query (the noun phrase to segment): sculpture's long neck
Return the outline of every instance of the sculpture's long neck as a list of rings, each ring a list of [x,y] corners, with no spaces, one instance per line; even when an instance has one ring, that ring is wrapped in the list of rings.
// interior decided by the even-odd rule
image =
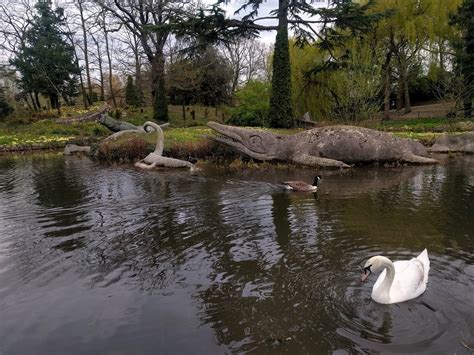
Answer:
[[[157,124],[153,122],[145,122],[144,127],[148,126],[153,127],[153,128],[157,133],[158,137],[157,138],[156,146],[154,152],[156,154],[162,157],[164,145],[164,137],[163,132],[160,126]]]
[[[388,299],[389,299],[390,293],[390,289],[392,285],[395,275],[395,269],[393,264],[391,260],[385,257],[381,257],[382,261],[382,265],[384,266],[386,270],[386,274],[384,279],[380,285],[379,290],[381,297]]]

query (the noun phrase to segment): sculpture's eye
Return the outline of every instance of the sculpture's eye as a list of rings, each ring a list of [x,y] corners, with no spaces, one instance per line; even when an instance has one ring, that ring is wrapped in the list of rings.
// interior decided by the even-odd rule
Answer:
[[[249,138],[249,144],[250,144],[252,148],[261,148],[262,146],[262,138],[260,136],[254,135]]]

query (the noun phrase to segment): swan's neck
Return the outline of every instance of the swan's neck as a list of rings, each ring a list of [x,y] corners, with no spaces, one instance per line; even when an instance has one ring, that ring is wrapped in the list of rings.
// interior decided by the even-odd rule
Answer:
[[[379,287],[378,292],[380,297],[384,299],[389,300],[390,296],[390,289],[392,285],[395,275],[395,269],[393,264],[391,260],[385,257],[380,257],[382,258],[382,262],[383,268],[384,266],[386,270],[386,274],[382,282]]]

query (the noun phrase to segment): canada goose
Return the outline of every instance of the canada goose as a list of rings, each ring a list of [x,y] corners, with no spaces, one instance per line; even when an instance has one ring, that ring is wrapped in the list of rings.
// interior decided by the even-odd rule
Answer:
[[[303,181],[290,181],[282,182],[286,189],[294,191],[316,191],[318,187],[317,186],[319,180],[321,180],[321,176],[317,175],[314,180],[313,184],[312,185]]]

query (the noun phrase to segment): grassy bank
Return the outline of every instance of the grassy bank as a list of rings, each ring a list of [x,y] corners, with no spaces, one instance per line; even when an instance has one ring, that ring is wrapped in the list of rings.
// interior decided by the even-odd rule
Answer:
[[[406,138],[416,139],[428,146],[432,145],[437,137],[445,133],[454,134],[459,134],[468,131],[474,130],[474,122],[461,119],[449,119],[444,117],[424,118],[410,118],[394,119],[375,123],[372,128],[390,132],[399,137]]]
[[[43,113],[39,116],[27,119],[10,119],[0,123],[0,151],[43,149],[64,147],[68,143],[73,143],[81,145],[95,145],[112,133],[108,129],[96,122],[88,122],[68,124],[61,123],[61,119],[66,119],[76,115],[88,113],[81,109],[70,108],[64,109],[60,118],[53,114]],[[181,106],[169,106],[171,128],[165,129],[165,151],[175,157],[185,157],[196,151],[198,157],[208,154],[214,149],[212,143],[204,137],[212,133],[205,125],[210,120],[221,122],[226,116],[227,108],[208,108],[200,106],[190,106],[185,108],[185,119],[183,119],[183,111]],[[371,128],[391,132],[399,137],[418,139],[427,145],[431,145],[436,137],[446,132],[453,133],[460,133],[465,131],[474,130],[474,123],[470,121],[455,120],[444,118],[398,118],[382,122],[377,120],[363,122],[362,125]],[[140,125],[147,121],[152,120],[152,113],[151,108],[143,108],[118,111],[122,120],[130,122],[136,125]],[[144,144],[146,152],[152,149],[156,141],[156,136],[148,135]],[[303,129],[283,130],[276,130],[272,131],[284,134],[293,134]],[[130,147],[135,142],[130,142]],[[194,118],[190,112],[194,112]],[[90,110],[98,109],[95,107]]]

